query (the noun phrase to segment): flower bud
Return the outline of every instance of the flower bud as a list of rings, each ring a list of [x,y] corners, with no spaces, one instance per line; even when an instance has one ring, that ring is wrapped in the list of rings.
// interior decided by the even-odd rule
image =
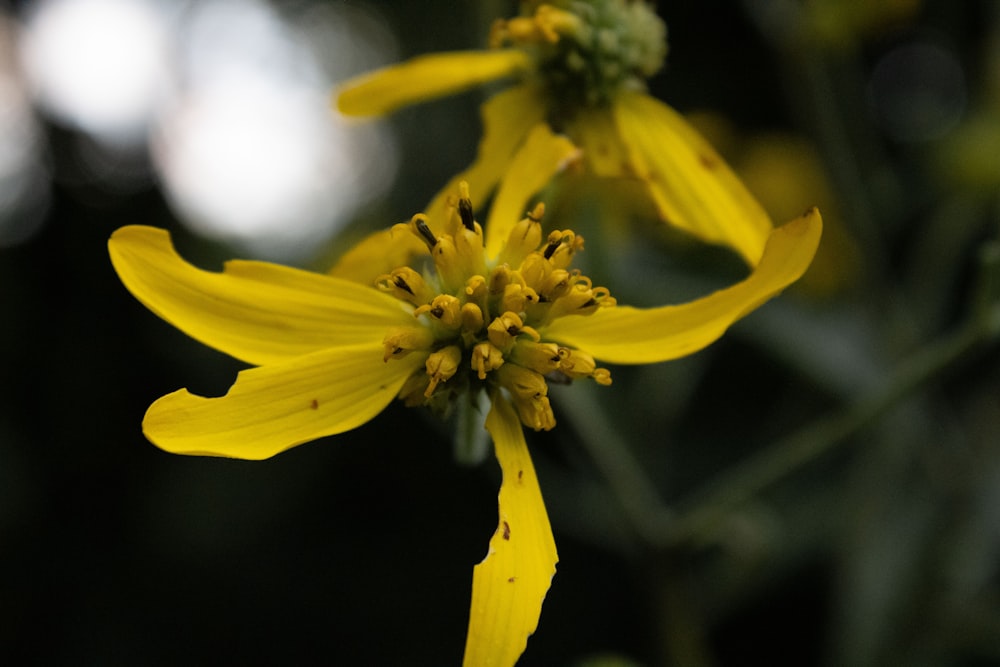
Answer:
[[[429,383],[424,393],[425,398],[429,398],[439,383],[446,382],[454,376],[458,369],[461,362],[462,352],[458,346],[451,345],[431,353],[425,364],[426,374],[431,377]]]
[[[544,343],[527,340],[517,340],[508,355],[511,362],[544,375],[559,369],[562,358],[559,353],[559,347],[553,343]]]
[[[523,321],[516,313],[509,311],[494,319],[487,329],[487,337],[492,344],[504,352],[508,351],[513,344],[516,337],[522,334],[526,334],[536,341],[541,340],[538,332],[532,328],[524,326]]]
[[[384,358],[385,363],[391,358],[400,358],[413,351],[420,350],[429,350],[434,342],[433,333],[425,326],[416,325],[411,327],[395,327],[389,330],[383,341],[383,345],[385,349]]]
[[[519,266],[529,254],[537,250],[542,242],[541,220],[544,214],[545,207],[543,203],[538,203],[532,211],[512,228],[505,246],[501,251],[497,260],[499,264],[507,264],[511,266]]]
[[[433,298],[430,304],[423,305],[414,310],[414,315],[418,316],[425,313],[431,316],[445,328],[452,331],[458,329],[461,324],[460,315],[461,307],[461,303],[459,299],[449,294],[441,294]]]
[[[480,380],[485,380],[488,372],[498,369],[504,364],[504,357],[502,352],[486,340],[477,344],[472,351],[471,365],[472,369],[477,371],[477,375]]]
[[[416,306],[428,303],[434,294],[421,275],[411,267],[402,267],[394,270],[389,274],[384,274],[376,279],[376,286],[379,290],[387,293],[403,301],[407,301]]]

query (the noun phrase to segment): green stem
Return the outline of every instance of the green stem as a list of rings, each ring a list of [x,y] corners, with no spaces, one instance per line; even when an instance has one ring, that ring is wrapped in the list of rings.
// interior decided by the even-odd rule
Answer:
[[[620,505],[626,520],[637,537],[646,544],[656,544],[665,524],[672,518],[672,512],[664,506],[655,488],[632,453],[628,445],[606,418],[606,410],[595,397],[593,386],[582,385],[572,388],[573,397],[560,402],[560,412],[566,414],[574,426],[579,437],[578,441],[590,457]]]
[[[945,370],[993,334],[981,319],[973,318],[966,326],[925,347],[899,366],[883,384],[865,393],[852,404],[785,437],[723,475],[702,492],[687,511],[675,511],[665,506],[654,487],[626,443],[604,417],[604,412],[589,387],[575,387],[572,400],[562,402],[561,409],[577,427],[580,443],[605,479],[637,539],[657,549],[668,549],[684,543],[700,543],[710,539],[733,511],[776,482],[847,441],[849,437],[872,423],[931,379]]]

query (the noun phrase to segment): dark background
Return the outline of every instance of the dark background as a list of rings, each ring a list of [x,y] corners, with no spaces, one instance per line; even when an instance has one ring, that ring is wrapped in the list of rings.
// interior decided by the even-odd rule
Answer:
[[[1000,134],[1000,16],[993,2],[924,2],[896,15],[853,18],[866,3],[659,2],[669,30],[668,68],[651,83],[653,93],[682,112],[711,111],[706,131],[749,182],[779,183],[793,203],[766,201],[778,222],[820,203],[827,225],[823,254],[807,279],[698,356],[649,369],[614,369],[615,385],[599,394],[606,416],[666,505],[682,513],[727,498],[727,473],[822,419],[835,431],[807,431],[806,440],[833,442],[721,514],[706,528],[655,548],[630,534],[605,468],[578,441],[587,435],[558,407],[576,388],[557,392],[557,430],[529,437],[559,548],[558,572],[521,665],[643,664],[980,665],[1000,663],[1000,473],[996,290],[982,289],[979,259],[997,237],[1000,158],[984,148]],[[481,560],[496,522],[497,466],[460,467],[450,445],[427,415],[395,405],[355,432],[301,446],[264,463],[170,456],[144,441],[139,424],[151,401],[182,386],[207,395],[224,393],[241,365],[186,338],[143,308],[119,283],[107,259],[106,239],[120,225],[139,223],[169,228],[182,249],[215,259],[237,252],[198,238],[166,203],[155,178],[140,187],[117,188],[89,174],[73,157],[82,134],[39,113],[47,146],[50,205],[36,234],[0,250],[0,658],[7,664],[457,664],[462,656],[473,565]],[[390,120],[400,140],[400,173],[383,203],[359,215],[359,225],[394,222],[415,212],[472,156],[478,135],[477,92],[404,110]],[[481,45],[491,17],[514,11],[504,2],[480,11],[443,2],[374,2],[399,40],[400,56]],[[648,299],[702,271],[693,259],[664,260],[639,242],[620,271]],[[950,116],[955,81],[913,64],[882,80],[875,75],[888,56],[914,44],[932,44],[953,59],[962,76],[960,110]],[[749,147],[777,147],[777,136],[794,138],[820,170],[822,192],[793,168],[765,181]],[[993,313],[994,330],[938,366],[919,363],[983,313]],[[913,387],[888,400],[880,390],[916,367]],[[821,31],[809,22],[819,10],[843,20]],[[305,3],[287,2],[276,7],[292,15]],[[851,406],[878,406],[858,420]],[[14,21],[28,8],[22,3],[8,9]]]

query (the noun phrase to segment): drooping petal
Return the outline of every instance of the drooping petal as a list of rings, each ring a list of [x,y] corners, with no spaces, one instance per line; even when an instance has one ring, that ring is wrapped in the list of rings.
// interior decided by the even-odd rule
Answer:
[[[812,209],[802,217],[772,231],[759,264],[748,278],[737,284],[686,304],[644,309],[622,306],[601,309],[589,316],[567,316],[555,320],[541,332],[547,338],[583,350],[606,362],[629,364],[652,363],[675,359],[700,350],[720,337],[730,325],[798,279],[807,269],[816,251],[822,231],[822,222],[818,210]]]
[[[475,161],[466,169],[451,179],[425,210],[433,226],[443,219],[448,198],[458,191],[459,182],[465,181],[470,184],[473,201],[480,205],[485,203],[508,168],[513,157],[533,127],[544,120],[546,110],[541,91],[534,85],[522,84],[503,91],[493,96],[482,105],[483,137],[478,147]]]
[[[466,51],[421,55],[405,62],[362,75],[343,84],[337,93],[336,104],[342,114],[358,116],[377,116],[387,114],[404,106],[460,92],[481,84],[525,71],[531,66],[530,60],[525,52],[514,49],[483,51]]]
[[[413,318],[395,299],[374,289],[332,277],[268,263],[241,260],[227,262],[222,273],[202,270],[184,261],[176,252],[166,230],[142,226],[128,226],[115,231],[108,243],[112,263],[123,283],[136,298],[156,314],[199,341],[246,362],[257,365],[278,362],[330,347],[380,342],[389,327],[412,323]]]
[[[348,250],[329,271],[330,275],[353,281],[366,286],[372,286],[378,277],[402,266],[414,266],[418,257],[428,255],[427,245],[409,231],[390,228],[373,232]]]
[[[499,495],[499,525],[491,540],[486,558],[474,568],[472,600],[464,663],[465,667],[508,667],[514,664],[526,648],[527,639],[536,630],[543,600],[552,580],[558,559],[554,541],[538,483],[519,419],[506,399],[498,394],[486,421],[503,474],[503,479]]]
[[[742,255],[751,267],[759,261],[772,226],[768,215],[712,147],[680,114],[661,102],[645,94],[629,92],[618,95],[613,107],[617,128],[628,152],[630,166],[636,176],[646,181],[658,210],[665,221],[709,242],[727,245]]]
[[[486,224],[486,257],[496,257],[507,240],[512,227],[525,216],[526,210],[531,208],[528,199],[542,188],[571,161],[580,155],[579,150],[567,137],[554,135],[546,123],[540,123],[533,127],[512,160],[502,179]]]
[[[414,353],[384,363],[382,345],[330,348],[281,363],[241,371],[227,394],[221,397],[207,398],[194,395],[183,389],[162,397],[150,406],[143,421],[143,431],[151,442],[170,453],[215,456],[256,460],[265,459],[292,447],[324,436],[338,434],[360,426],[379,414],[396,395],[407,377],[424,364],[427,354]]]

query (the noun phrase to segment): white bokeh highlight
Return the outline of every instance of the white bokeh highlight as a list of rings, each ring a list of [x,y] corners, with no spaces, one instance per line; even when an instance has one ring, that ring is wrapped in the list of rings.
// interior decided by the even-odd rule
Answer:
[[[330,109],[331,77],[312,44],[336,42],[325,38],[323,22],[310,17],[309,36],[274,13],[267,5],[249,0],[216,0],[200,4],[188,12],[179,51],[180,85],[177,97],[160,117],[152,141],[152,155],[170,201],[186,223],[202,235],[235,245],[255,257],[293,262],[315,251],[316,245],[329,239],[359,207],[383,193],[393,182],[398,156],[392,139],[380,125],[347,125]],[[329,22],[330,34],[347,20],[343,15],[319,14]],[[350,43],[342,40],[339,48],[351,49]]]
[[[42,0],[33,5],[26,18],[21,41],[21,56],[27,79],[37,101],[44,110],[63,123],[111,143],[132,143],[144,141],[147,128],[154,113],[168,91],[168,21],[165,9],[149,0]]]
[[[332,109],[331,92],[339,80],[394,59],[395,41],[378,17],[348,5],[302,2],[283,14],[262,0],[40,0],[23,14],[18,56],[33,104],[53,121],[92,139],[100,149],[100,161],[81,154],[73,164],[92,173],[94,187],[118,191],[128,178],[148,178],[150,169],[179,220],[204,237],[233,245],[242,255],[295,263],[309,258],[366,204],[383,194],[392,185],[398,160],[395,140],[380,123],[348,123]],[[120,170],[98,168],[107,163],[121,165]]]

